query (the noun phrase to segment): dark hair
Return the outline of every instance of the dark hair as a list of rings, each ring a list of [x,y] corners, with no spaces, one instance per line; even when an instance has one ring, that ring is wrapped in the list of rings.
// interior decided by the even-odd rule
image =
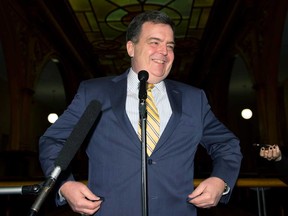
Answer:
[[[126,36],[126,42],[129,41],[131,41],[135,43],[138,42],[138,41],[142,26],[145,22],[152,22],[156,24],[165,24],[170,25],[171,29],[172,27],[173,33],[175,30],[175,26],[174,22],[170,19],[170,17],[163,12],[154,10],[150,11],[146,11],[134,17],[127,29]]]

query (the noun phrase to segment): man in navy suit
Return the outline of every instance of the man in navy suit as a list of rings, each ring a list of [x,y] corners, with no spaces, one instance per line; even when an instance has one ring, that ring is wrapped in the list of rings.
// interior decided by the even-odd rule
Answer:
[[[102,105],[101,114],[93,131],[86,150],[89,161],[89,168],[88,185],[75,181],[71,174],[61,185],[57,202],[60,205],[68,202],[73,211],[86,215],[117,216],[140,216],[142,211],[141,190],[141,143],[137,135],[139,118],[138,80],[137,73],[142,70],[146,70],[150,74],[147,82],[155,84],[153,94],[160,117],[160,138],[153,152],[148,158],[147,168],[148,202],[148,216],[197,216],[196,209],[216,206],[219,201],[224,203],[228,202],[239,173],[242,156],[239,145],[239,141],[213,114],[203,91],[188,85],[166,79],[171,69],[174,58],[174,24],[166,14],[158,11],[149,11],[136,16],[130,24],[127,31],[127,41],[126,45],[128,54],[131,58],[131,67],[123,74],[119,76],[94,79],[82,82],[74,99],[67,109],[60,117],[45,133],[40,140],[40,160],[45,174],[49,175],[53,168],[54,161],[81,115],[91,100],[98,100]],[[213,169],[210,177],[202,181],[195,190],[193,182],[194,176],[194,159],[199,144],[206,148],[213,161]],[[104,197],[105,201],[99,198]]]

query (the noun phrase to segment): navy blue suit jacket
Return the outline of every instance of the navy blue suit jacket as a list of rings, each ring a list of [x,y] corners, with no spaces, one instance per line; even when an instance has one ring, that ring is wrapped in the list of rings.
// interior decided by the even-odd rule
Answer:
[[[100,209],[95,215],[104,216],[141,216],[141,144],[138,137],[131,124],[125,110],[125,106],[127,90],[127,72],[119,76],[94,79],[82,82],[74,99],[67,109],[60,117],[45,133],[40,140],[40,160],[45,174],[49,175],[53,169],[54,161],[70,133],[91,100],[98,100],[102,105],[101,115],[87,147],[87,153],[89,160],[89,173],[88,186],[96,195],[106,197]],[[149,216],[196,216],[196,207],[187,203],[186,198],[194,189],[193,181],[194,175],[194,158],[199,144],[203,145],[211,156],[213,161],[213,169],[211,176],[222,178],[232,189],[236,181],[242,156],[240,152],[239,141],[223,124],[218,121],[212,112],[205,95],[202,90],[170,80],[164,80],[172,110],[172,115],[153,153],[149,158],[148,171],[148,200]],[[228,201],[230,194],[222,197],[221,202]]]

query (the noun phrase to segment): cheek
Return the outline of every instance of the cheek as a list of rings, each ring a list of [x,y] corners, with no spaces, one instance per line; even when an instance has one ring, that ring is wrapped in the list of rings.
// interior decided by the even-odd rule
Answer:
[[[174,60],[174,56],[175,58],[174,53],[172,50],[171,53],[169,55],[169,59],[172,63]]]
[[[167,66],[169,68],[171,68],[174,60],[174,55],[175,54],[169,56],[169,62]]]
[[[135,50],[135,56],[137,56],[138,60],[138,61],[142,62],[140,61],[145,61],[146,59],[150,54],[150,53],[142,49],[140,50],[141,49],[137,50],[137,53]]]

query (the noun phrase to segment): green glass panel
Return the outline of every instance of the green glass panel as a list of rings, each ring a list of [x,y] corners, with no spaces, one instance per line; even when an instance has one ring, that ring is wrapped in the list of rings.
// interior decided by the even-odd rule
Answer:
[[[184,20],[185,19],[189,19],[190,14],[192,6],[192,4],[193,0],[188,0],[182,1],[176,0],[178,1],[171,1],[171,0],[168,2],[170,3],[165,6],[169,8],[170,8],[176,11],[178,15],[182,16]],[[170,17],[170,14],[169,15]]]
[[[107,17],[107,21],[109,22],[110,21],[118,21],[121,19],[118,19],[126,15],[127,13],[126,11],[122,10],[117,10],[113,12]]]
[[[90,3],[89,5],[89,0],[69,0],[69,2],[73,10],[78,11],[84,11],[91,10]]]
[[[116,0],[110,0],[110,2],[120,6],[132,4],[139,4],[139,1],[137,0],[120,0],[122,1]]]
[[[213,5],[214,1],[215,0],[195,0],[194,8],[195,7],[211,7]]]
[[[182,20],[182,21],[176,28],[175,34],[175,38],[184,38],[186,34],[187,30],[188,22],[187,20]]]
[[[192,15],[190,21],[190,26],[188,27],[193,28],[198,28],[198,22],[201,11],[199,8],[194,8],[196,9],[193,9]]]
[[[95,17],[93,13],[91,12],[87,12],[86,15],[88,21],[91,27],[92,31],[99,31],[99,29],[96,19],[95,21]]]
[[[85,32],[87,31],[91,31],[91,29],[88,23],[87,22],[85,15],[82,13],[75,13],[78,20],[82,28]]]
[[[206,8],[208,9],[204,9],[202,12],[199,24],[199,28],[205,28],[207,22],[210,12],[210,8]]]
[[[93,7],[92,9],[95,14],[98,21],[105,21],[106,16],[109,16],[110,13],[116,9],[117,9],[117,5],[114,4],[105,0],[91,0],[91,5],[92,3]]]
[[[174,0],[170,1],[172,0],[148,0],[144,3],[149,4],[154,4],[165,5],[169,3],[169,2],[173,2],[176,0],[172,1]]]
[[[105,40],[113,40],[118,37],[118,36],[122,34],[123,33],[118,31],[114,29],[113,29],[107,25],[105,24],[107,23],[99,23],[99,25],[101,29]]]
[[[122,24],[124,23],[120,22],[114,21],[116,22],[109,22],[108,25],[109,27],[114,29],[114,30],[122,32],[126,32],[127,28],[128,27]]]

